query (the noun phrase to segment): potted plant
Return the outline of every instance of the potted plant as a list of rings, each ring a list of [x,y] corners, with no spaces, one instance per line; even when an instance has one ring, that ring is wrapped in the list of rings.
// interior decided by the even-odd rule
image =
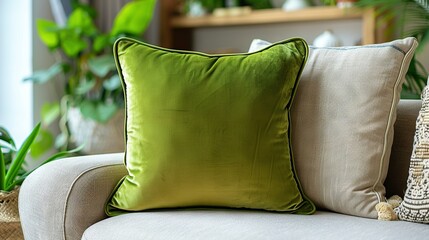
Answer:
[[[371,7],[376,9],[376,13],[378,17],[382,17],[386,21],[390,21],[397,24],[390,24],[391,27],[397,27],[397,29],[387,29],[391,31],[399,30],[402,37],[403,36],[412,36],[418,39],[419,43],[416,53],[420,54],[429,41],[429,1],[413,0],[359,0],[356,6],[363,7]],[[401,98],[408,98],[419,99],[422,91],[426,84],[428,73],[423,64],[416,59],[415,55],[411,62],[401,94]]]
[[[56,79],[58,75],[62,75],[65,81],[64,88],[64,95],[59,102],[45,104],[42,108],[42,126],[47,126],[60,116],[60,132],[55,141],[55,146],[62,150],[70,148],[71,142],[75,145],[80,145],[85,141],[101,139],[105,142],[120,137],[119,142],[121,149],[123,145],[123,111],[124,103],[123,92],[120,80],[116,72],[116,68],[112,53],[113,42],[119,37],[124,36],[139,38],[144,33],[150,22],[156,0],[134,0],[124,5],[115,18],[111,29],[107,32],[101,32],[95,25],[93,20],[97,11],[88,5],[74,1],[73,10],[69,16],[65,26],[61,26],[49,20],[43,19],[37,19],[37,32],[41,40],[56,57],[56,62],[47,69],[36,72],[25,80],[40,84]],[[93,135],[102,131],[96,126],[104,126],[114,118],[116,136],[103,135],[98,137]],[[92,153],[87,147],[98,145],[87,143],[83,152]],[[44,136],[49,140],[50,136],[45,132]],[[110,125],[103,128],[111,131]],[[81,131],[80,135],[76,133],[76,129]],[[83,122],[73,123],[76,119]],[[44,145],[49,148],[49,143]]]
[[[0,226],[2,222],[19,222],[18,205],[18,197],[19,187],[25,179],[34,170],[27,170],[24,164],[27,158],[28,153],[34,149],[33,143],[35,142],[38,136],[40,128],[40,123],[36,125],[36,126],[25,140],[20,148],[16,147],[15,142],[9,133],[5,128],[0,126]],[[80,147],[72,150],[57,153],[43,161],[39,166],[57,159],[74,153],[80,150]]]

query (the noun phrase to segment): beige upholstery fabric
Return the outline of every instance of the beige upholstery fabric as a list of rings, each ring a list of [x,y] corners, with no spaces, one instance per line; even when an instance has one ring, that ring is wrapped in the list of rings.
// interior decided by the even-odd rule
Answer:
[[[330,240],[344,239],[351,240],[399,239],[416,240],[426,239],[429,234],[429,228],[425,225],[399,221],[393,222],[380,221],[373,219],[362,218],[329,212],[317,212],[311,216],[284,214],[260,211],[214,209],[202,210],[176,210],[133,213],[107,219],[97,223],[86,230],[82,239],[87,240],[144,240],[149,239],[158,240],[186,240],[193,239],[216,240],[220,239],[227,240],[239,240],[246,239],[257,240],[261,239],[272,240],[282,240],[289,239],[293,240],[314,239],[321,240],[325,239]]]
[[[421,107],[421,100],[401,100],[398,105],[397,110],[397,119],[395,123],[394,134],[394,139],[392,149],[387,177],[384,184],[386,188],[386,198],[396,195],[403,197],[407,186],[407,181],[409,165],[411,156],[417,116]]]
[[[422,107],[416,122],[416,130],[414,140],[414,144],[410,162],[409,173],[406,192],[403,200],[398,209],[398,216],[401,220],[424,223],[429,223],[429,87],[425,87],[422,94]]]
[[[94,223],[106,217],[104,211],[104,205],[113,188],[122,177],[126,174],[126,170],[123,164],[123,154],[108,154],[83,157],[69,158],[58,160],[43,166],[35,171],[26,179],[21,188],[19,198],[19,207],[21,222],[25,239],[31,240],[35,239],[42,240],[80,239],[85,229]]]
[[[311,48],[309,58],[301,79],[292,108],[292,143],[297,171],[305,193],[320,208],[358,216],[376,218],[375,204],[384,199],[385,190],[383,183],[386,177],[393,137],[393,128],[396,117],[396,108],[405,74],[417,44],[413,37],[384,44],[355,47],[333,48]]]

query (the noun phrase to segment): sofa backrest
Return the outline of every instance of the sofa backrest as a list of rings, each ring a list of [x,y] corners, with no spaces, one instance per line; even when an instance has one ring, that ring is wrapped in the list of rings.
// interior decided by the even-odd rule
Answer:
[[[413,147],[414,136],[417,116],[421,107],[421,100],[400,100],[397,110],[397,117],[394,130],[394,140],[392,148],[388,173],[385,183],[386,189],[386,197],[389,197],[393,195],[398,195],[403,197],[406,189],[410,159]]]

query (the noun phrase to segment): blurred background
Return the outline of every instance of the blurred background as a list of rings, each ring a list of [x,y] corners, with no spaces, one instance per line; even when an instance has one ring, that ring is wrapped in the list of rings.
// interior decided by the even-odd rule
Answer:
[[[0,125],[6,128],[20,145],[38,121],[43,123],[37,146],[41,155],[46,151],[73,148],[87,143],[88,138],[96,138],[93,133],[102,131],[93,125],[99,123],[104,125],[112,121],[118,130],[112,130],[117,137],[123,135],[123,98],[120,81],[115,72],[111,48],[115,39],[121,36],[131,36],[148,43],[165,47],[214,53],[247,52],[253,39],[261,39],[274,42],[293,37],[303,37],[310,45],[333,46],[350,46],[383,42],[406,36],[416,36],[422,42],[413,68],[416,74],[407,87],[408,91],[403,97],[418,98],[427,77],[426,71],[429,67],[429,51],[425,45],[429,38],[428,9],[424,1],[379,0],[375,1],[329,0],[325,1],[293,0],[162,0],[156,1],[142,0],[18,0],[14,1],[0,1],[0,51],[2,55],[0,67]],[[113,143],[105,149],[83,149],[82,154],[123,151],[123,139],[119,139],[119,143]],[[84,119],[85,123],[73,123],[73,109],[82,114],[74,119]],[[93,128],[93,132],[82,133],[82,129]],[[110,138],[102,135],[98,141],[105,141]],[[71,132],[76,128],[80,133]],[[118,111],[122,116],[115,117]]]

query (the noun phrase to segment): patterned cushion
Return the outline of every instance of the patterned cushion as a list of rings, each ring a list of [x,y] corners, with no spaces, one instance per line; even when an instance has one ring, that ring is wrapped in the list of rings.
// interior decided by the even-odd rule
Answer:
[[[404,198],[404,200],[401,204],[398,210],[398,216],[401,220],[424,223],[429,223],[429,89],[427,86],[422,93],[422,106],[416,124],[416,131],[414,139],[414,145],[410,163],[409,174],[407,184],[407,189]]]

